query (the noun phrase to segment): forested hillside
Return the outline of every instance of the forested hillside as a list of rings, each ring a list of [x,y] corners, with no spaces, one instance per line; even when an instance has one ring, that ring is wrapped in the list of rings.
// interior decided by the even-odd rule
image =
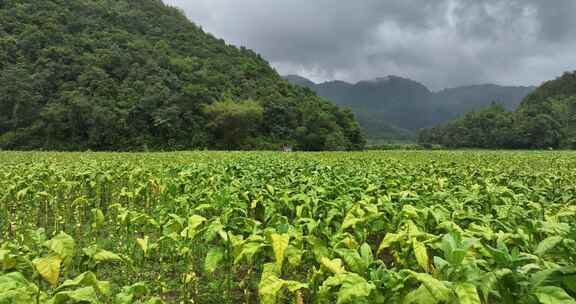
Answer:
[[[198,26],[192,23],[178,10],[165,5],[159,0],[41,0],[0,0],[0,138],[0,149],[104,150],[175,149],[209,148],[224,149],[246,149],[275,148],[283,144],[291,144],[302,150],[357,149],[363,147],[364,139],[352,113],[322,100],[309,90],[293,86],[283,79],[257,54],[247,49],[234,47],[206,33]]]
[[[483,148],[533,149],[552,148],[576,148],[576,72],[566,73],[560,78],[545,83],[525,98],[516,111],[510,113],[500,106],[494,105],[479,111],[468,113],[464,117],[444,125],[422,131],[419,136],[420,143],[438,144],[450,147]]]
[[[516,109],[524,97],[532,91],[535,87],[520,87],[489,85],[480,85],[452,88],[434,92],[419,82],[396,76],[390,76],[367,81],[363,81],[353,84],[341,81],[333,81],[317,84],[303,77],[295,75],[289,75],[284,77],[294,84],[310,88],[318,94],[340,105],[346,106],[352,109],[365,133],[372,139],[387,139],[398,140],[415,138],[416,131],[421,128],[427,128],[448,122],[468,112],[481,109],[495,102],[511,110]]]

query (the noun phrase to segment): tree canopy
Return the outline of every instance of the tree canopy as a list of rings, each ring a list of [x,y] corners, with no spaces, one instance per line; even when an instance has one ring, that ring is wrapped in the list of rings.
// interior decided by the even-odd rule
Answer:
[[[429,144],[438,144],[449,147],[526,149],[565,148],[576,148],[576,72],[572,73],[566,73],[561,77],[555,80],[547,82],[526,97],[517,110],[513,112],[509,112],[499,105],[494,105],[479,111],[468,113],[462,118],[434,128],[422,130],[419,135],[419,142]]]
[[[165,5],[161,0],[46,0],[42,1],[6,0],[0,3],[0,145],[4,149],[98,150],[179,149],[210,148],[243,149],[273,148],[288,143],[300,149],[358,149],[363,147],[364,139],[352,114],[320,98],[309,90],[293,86],[283,80],[267,62],[251,50],[231,46],[207,33],[191,22],[178,10]],[[242,135],[254,139],[250,141],[241,138],[232,141],[225,133],[216,111],[204,111],[223,99],[230,109],[234,101],[246,107],[244,101],[250,100],[261,109],[251,131],[241,130]]]

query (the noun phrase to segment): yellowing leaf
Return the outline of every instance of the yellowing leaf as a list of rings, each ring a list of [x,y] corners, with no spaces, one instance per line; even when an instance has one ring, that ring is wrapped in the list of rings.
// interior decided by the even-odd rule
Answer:
[[[353,215],[347,215],[342,224],[341,229],[344,230],[351,227],[355,226],[358,223],[362,222],[364,220],[361,218],[356,217]]]
[[[136,240],[138,244],[143,251],[145,256],[147,256],[149,248],[149,240],[148,236],[143,237],[145,238],[139,238]]]
[[[382,241],[379,247],[378,252],[379,253],[383,250],[390,247],[395,243],[400,241],[401,240],[405,237],[405,233],[397,233],[399,234],[393,233],[387,233],[385,237]]]
[[[346,272],[343,266],[342,265],[342,260],[338,259],[331,260],[325,257],[322,257],[320,263],[325,267],[335,274],[340,274]]]
[[[284,286],[284,282],[275,275],[265,277],[263,274],[261,281],[259,285],[259,292],[260,302],[263,304],[275,304],[278,302],[277,299],[280,291]]]
[[[36,269],[41,276],[55,288],[58,284],[59,277],[61,262],[62,264],[62,258],[57,255],[52,255],[42,258],[34,259],[33,263]]]
[[[428,255],[427,250],[424,244],[420,242],[415,239],[413,239],[413,248],[416,259],[421,268],[427,272],[430,272],[430,268],[429,259]]]
[[[473,284],[469,283],[460,283],[455,286],[455,292],[459,300],[459,304],[481,304],[480,298],[477,291],[476,287]]]
[[[278,268],[279,271],[283,270],[282,269],[283,263],[285,256],[285,252],[288,247],[289,243],[289,236],[287,235],[272,234],[271,237],[271,241],[274,253],[276,260],[276,264]]]
[[[278,303],[278,297],[281,290],[285,287],[291,292],[296,292],[301,289],[308,288],[309,285],[294,281],[288,281],[280,279],[277,275],[277,270],[275,264],[270,263],[264,265],[264,269],[263,271],[261,280],[259,284],[258,289],[260,303],[265,304],[274,304]]]

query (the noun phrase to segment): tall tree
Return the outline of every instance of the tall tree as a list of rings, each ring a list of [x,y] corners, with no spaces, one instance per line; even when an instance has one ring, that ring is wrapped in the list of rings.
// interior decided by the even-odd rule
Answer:
[[[308,135],[319,136],[325,149],[343,146],[347,149],[360,149],[364,142],[354,118],[341,109],[328,103],[308,90],[290,85],[259,55],[248,49],[231,46],[207,33],[191,22],[178,10],[168,6],[160,0],[77,0],[73,1],[51,0],[36,1],[22,0],[0,1],[0,131],[0,149],[115,150],[155,149],[162,150],[227,147],[231,149],[245,148],[249,137],[253,139],[248,146],[255,149],[276,148],[288,141],[304,149],[309,146],[301,142],[295,128],[303,127]],[[253,100],[261,106],[263,119],[255,119],[250,132],[235,128],[234,137],[215,126],[213,111],[202,111],[209,105],[228,99],[236,101]],[[314,115],[334,121],[322,133],[315,130]]]
[[[264,110],[260,104],[252,100],[245,100],[236,102],[232,100],[224,100],[206,106],[204,109],[209,118],[208,126],[212,131],[217,142],[221,143],[223,147],[228,149],[241,148],[245,146],[247,140],[250,136],[254,136],[262,121]]]

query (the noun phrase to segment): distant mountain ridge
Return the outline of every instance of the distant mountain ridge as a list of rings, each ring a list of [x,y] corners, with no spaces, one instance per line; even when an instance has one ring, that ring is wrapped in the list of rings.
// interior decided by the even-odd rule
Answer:
[[[524,86],[502,86],[491,84],[475,85],[445,89],[434,93],[424,85],[414,80],[396,76],[390,76],[350,83],[343,81],[330,81],[318,84],[304,77],[297,75],[288,75],[283,77],[293,84],[309,88],[321,96],[339,105],[350,107],[356,115],[359,122],[370,139],[407,139],[412,138],[418,129],[432,127],[447,122],[468,112],[480,109],[495,103],[499,103],[509,110],[515,110],[521,102],[536,87]]]

